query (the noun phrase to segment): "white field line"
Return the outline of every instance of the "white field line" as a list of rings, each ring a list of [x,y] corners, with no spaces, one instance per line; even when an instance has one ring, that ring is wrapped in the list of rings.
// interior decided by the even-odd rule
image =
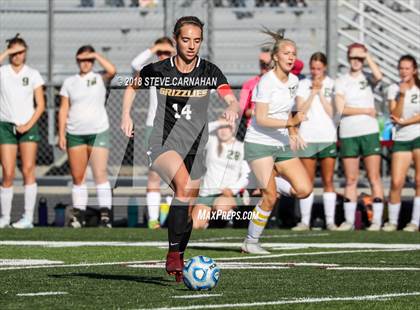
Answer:
[[[80,267],[86,267],[105,266],[109,266],[118,265],[125,266],[133,264],[143,264],[148,263],[150,264],[163,262],[160,260],[150,260],[148,261],[142,261],[120,262],[113,262],[91,263],[84,263],[74,264],[52,265],[46,265],[32,266],[10,267],[0,267],[0,271],[5,270],[12,270],[33,269],[56,268]]]
[[[139,309],[142,310],[182,310],[205,309],[234,308],[239,308],[263,306],[269,306],[289,304],[300,304],[321,303],[325,302],[348,301],[379,301],[384,299],[384,298],[388,299],[392,298],[412,296],[419,296],[420,292],[409,292],[405,293],[398,293],[378,295],[351,296],[349,297],[335,297],[307,298],[300,298],[288,300],[282,300],[262,302],[244,303],[240,303],[200,305],[187,306],[173,307],[151,308]]]
[[[199,295],[186,295],[176,296],[172,296],[172,298],[179,299],[184,299],[201,298],[218,297],[222,296],[224,294],[201,294]]]
[[[278,263],[274,262],[266,263],[268,262],[263,263],[245,262],[222,262],[216,264],[222,269],[228,270],[231,269],[287,269],[290,267],[322,267],[326,268],[331,267],[340,267],[336,264],[309,263]],[[159,268],[164,268],[166,264],[162,263],[152,264],[137,264],[129,265],[126,267],[135,268],[152,268],[150,269]]]
[[[119,247],[125,246],[130,247],[167,247],[167,241],[135,242],[113,242],[71,241],[14,241],[0,241],[0,246],[31,246],[54,247],[80,247],[84,246]],[[268,248],[322,248],[365,249],[402,249],[411,248],[420,250],[420,244],[395,244],[373,243],[262,243],[261,246]],[[243,244],[240,242],[214,242],[210,243],[204,242],[190,242],[189,247],[215,248],[219,248],[223,247],[228,248],[239,248]]]
[[[412,267],[355,267],[348,266],[344,267],[328,267],[325,269],[330,270],[342,270],[361,271],[420,271],[420,268]]]
[[[418,249],[412,249],[406,248],[408,249],[368,250],[359,250],[337,251],[308,252],[294,253],[288,253],[268,255],[246,256],[231,257],[221,258],[214,258],[215,262],[224,261],[247,260],[259,259],[264,258],[272,258],[294,256],[328,255],[335,254],[360,253],[390,252],[416,251]],[[148,261],[115,262],[89,263],[72,264],[54,265],[26,266],[18,267],[0,267],[0,271],[5,270],[14,270],[31,269],[54,268],[81,267],[109,266],[114,265],[121,265],[123,266],[139,264],[153,264],[165,262],[162,260],[150,260]]]
[[[296,237],[311,237],[328,236],[331,234],[327,233],[314,233],[312,234],[280,234],[261,236],[260,239],[285,238]],[[220,237],[208,238],[200,239],[190,240],[190,242],[200,242],[213,241],[234,240],[242,240],[245,238],[242,236],[240,237]]]
[[[403,248],[401,249],[377,249],[369,250],[371,249],[363,250],[352,250],[332,251],[310,252],[291,253],[273,254],[264,255],[246,256],[233,257],[219,258],[214,258],[215,261],[246,260],[269,258],[287,257],[292,256],[302,256],[325,255],[337,254],[360,253],[365,253],[388,252],[398,252],[411,251],[415,251],[418,249],[408,248]]]
[[[46,296],[61,295],[65,295],[69,293],[65,292],[39,292],[37,293],[20,293],[15,295],[18,296]]]
[[[283,266],[273,266],[269,265],[263,266],[251,266],[231,265],[220,265],[218,266],[224,270],[257,270],[261,269],[265,270],[265,269],[269,270],[284,269],[290,269],[289,267]],[[137,264],[135,265],[128,265],[127,267],[133,268],[152,269],[163,269],[165,266],[165,264],[152,264],[154,265],[148,264]]]
[[[0,266],[28,266],[58,264],[64,264],[64,262],[62,261],[55,261],[40,259],[0,259]]]

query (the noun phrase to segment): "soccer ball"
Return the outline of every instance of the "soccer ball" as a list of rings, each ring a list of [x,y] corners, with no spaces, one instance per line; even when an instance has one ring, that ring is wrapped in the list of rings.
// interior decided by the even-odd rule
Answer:
[[[212,259],[208,257],[202,256],[197,256],[190,259],[185,265],[183,271],[183,279],[184,283],[189,289],[194,290],[209,290],[215,287],[219,281],[220,273],[220,269]]]

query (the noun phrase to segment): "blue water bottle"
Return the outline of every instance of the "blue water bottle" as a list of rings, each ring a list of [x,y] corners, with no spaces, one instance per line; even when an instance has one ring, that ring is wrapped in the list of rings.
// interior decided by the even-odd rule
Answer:
[[[47,200],[45,197],[41,197],[39,200],[38,205],[38,225],[41,226],[48,226],[48,213]]]
[[[134,197],[130,197],[129,201],[128,202],[127,212],[128,220],[127,226],[130,227],[137,227],[138,225],[138,207],[137,199]]]

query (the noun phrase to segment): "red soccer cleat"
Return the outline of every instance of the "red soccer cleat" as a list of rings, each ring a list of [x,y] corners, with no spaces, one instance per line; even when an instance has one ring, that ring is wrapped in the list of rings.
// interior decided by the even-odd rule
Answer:
[[[170,275],[175,275],[175,278],[177,282],[181,282],[183,279],[182,272],[184,263],[181,254],[178,252],[168,252],[166,260],[166,272]]]

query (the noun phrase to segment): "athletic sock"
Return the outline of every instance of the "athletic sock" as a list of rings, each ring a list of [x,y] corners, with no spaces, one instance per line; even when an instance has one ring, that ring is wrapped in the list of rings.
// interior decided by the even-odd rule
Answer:
[[[305,224],[305,225],[309,226],[310,222],[312,206],[313,204],[314,198],[313,191],[307,198],[301,199],[299,201],[301,216],[301,223]]]
[[[416,196],[414,199],[413,206],[411,223],[416,225],[419,226],[420,218],[420,196]]]
[[[388,211],[389,223],[394,225],[398,225],[398,220],[401,206],[401,202],[393,204],[391,203],[388,204]]]
[[[149,220],[156,220],[156,222],[159,218],[161,196],[160,192],[148,192],[146,197],[147,203],[147,211],[148,209]]]
[[[86,208],[88,201],[88,190],[86,184],[77,185],[73,184],[72,193],[72,195],[73,207],[80,210],[86,210]]]
[[[186,230],[183,235],[181,241],[179,249],[181,255],[183,255],[187,247],[191,234],[193,226],[193,222],[192,219],[190,219],[187,225]]]
[[[112,195],[111,186],[109,182],[104,182],[106,183],[98,184],[96,185],[98,201],[100,208],[106,208],[110,210],[112,207]]]
[[[372,207],[373,209],[373,213],[372,224],[376,224],[380,226],[382,225],[382,223],[383,211],[384,207],[382,199],[378,198],[375,198],[373,201]]]
[[[253,242],[258,242],[259,239],[263,231],[271,213],[271,211],[265,211],[260,208],[259,204],[257,204],[253,211],[253,217],[250,221],[249,223],[247,236],[247,240]]]
[[[335,218],[336,198],[337,196],[335,192],[324,192],[323,194],[324,214],[325,212],[326,223],[327,225],[334,224],[335,224]]]
[[[3,188],[5,187],[0,187],[0,191],[1,209],[1,214],[2,216],[10,221],[12,204],[13,196],[13,187]]]
[[[188,226],[188,213],[189,203],[180,201],[175,198],[172,201],[169,211],[167,220],[168,226],[168,234],[169,248],[169,252],[179,252],[181,247],[181,243],[184,235],[187,230]]]
[[[274,178],[275,179],[277,191],[279,193],[286,196],[291,196],[291,184],[283,178],[278,176]]]
[[[31,222],[33,222],[35,203],[36,205],[37,189],[37,183],[32,183],[34,184],[26,185],[24,187],[24,205],[25,215],[24,213],[25,218]]]
[[[344,205],[345,221],[350,224],[353,225],[354,225],[355,219],[355,215],[357,204],[357,202],[345,202]]]

